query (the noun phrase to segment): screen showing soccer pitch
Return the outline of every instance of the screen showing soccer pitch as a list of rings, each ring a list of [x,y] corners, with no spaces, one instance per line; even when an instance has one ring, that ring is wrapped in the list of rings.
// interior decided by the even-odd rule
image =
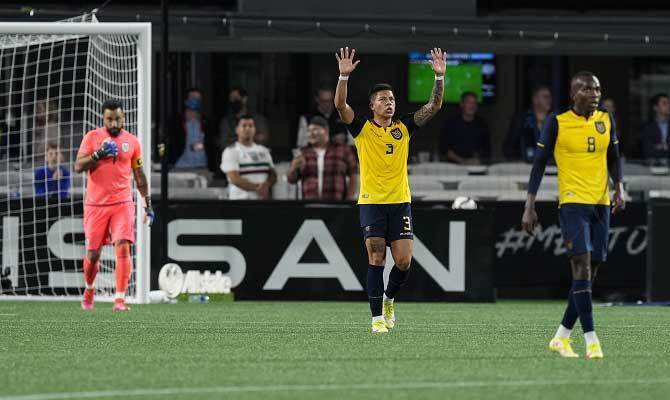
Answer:
[[[444,101],[454,103],[460,101],[460,97],[463,92],[474,92],[477,96],[479,102],[491,102],[495,97],[495,78],[496,70],[494,53],[446,53],[446,61],[447,67],[445,81]],[[430,53],[418,52],[411,52],[408,56],[409,61],[408,76],[408,95],[410,103],[424,103],[429,100],[434,80],[434,74],[429,62],[431,58]]]

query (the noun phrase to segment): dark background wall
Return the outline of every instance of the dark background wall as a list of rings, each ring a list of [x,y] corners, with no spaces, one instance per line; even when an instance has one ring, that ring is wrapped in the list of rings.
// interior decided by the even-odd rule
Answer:
[[[179,111],[186,87],[198,86],[204,89],[205,107],[214,128],[225,111],[227,90],[233,84],[246,86],[251,95],[252,106],[270,119],[273,133],[272,144],[280,158],[289,156],[295,134],[298,115],[311,107],[312,95],[322,81],[335,83],[337,72],[332,52],[343,44],[357,48],[364,61],[351,82],[351,99],[365,109],[364,96],[372,81],[386,81],[394,85],[400,111],[410,111],[417,107],[406,102],[407,52],[440,46],[449,51],[493,51],[497,57],[497,97],[494,103],[481,105],[481,114],[488,122],[493,134],[493,155],[497,157],[512,114],[527,106],[530,89],[536,83],[548,84],[554,88],[557,108],[567,106],[567,81],[569,74],[582,69],[591,69],[601,77],[605,95],[613,97],[617,104],[620,127],[624,137],[625,154],[634,155],[634,136],[639,126],[651,114],[647,99],[654,92],[670,89],[662,77],[670,72],[670,62],[660,56],[670,52],[670,38],[666,30],[670,17],[670,4],[662,1],[546,1],[529,5],[525,2],[419,0],[411,2],[391,0],[382,3],[345,0],[334,2],[289,0],[285,1],[261,0],[170,0],[170,84],[165,93],[158,93],[161,32],[160,2],[147,0],[114,0],[97,11],[100,21],[146,21],[154,23],[153,39],[156,51],[153,96],[156,113],[159,98],[168,98],[170,114]],[[99,0],[59,1],[36,0],[27,7],[23,2],[5,1],[0,4],[0,14],[9,21],[52,20],[74,16],[101,6]],[[413,151],[431,150],[436,146],[444,118],[457,108],[448,104],[416,141]]]

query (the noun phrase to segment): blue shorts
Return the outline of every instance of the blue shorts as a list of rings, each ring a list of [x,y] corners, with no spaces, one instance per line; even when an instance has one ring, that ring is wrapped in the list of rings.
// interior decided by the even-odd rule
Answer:
[[[562,204],[559,209],[559,221],[565,247],[569,256],[583,254],[591,252],[591,261],[602,262],[606,261],[607,255],[608,242],[610,219],[610,206],[600,205],[574,204]]]
[[[363,232],[365,241],[370,237],[380,237],[385,239],[387,245],[394,241],[402,239],[413,239],[412,219],[410,203],[402,203],[398,204],[360,204],[360,222]]]

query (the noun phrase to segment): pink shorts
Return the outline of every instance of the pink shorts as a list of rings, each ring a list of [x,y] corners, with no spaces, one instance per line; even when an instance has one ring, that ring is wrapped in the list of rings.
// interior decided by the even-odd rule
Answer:
[[[127,240],[134,244],[135,238],[135,205],[132,201],[108,206],[97,206],[85,205],[84,210],[84,227],[86,246],[86,250],[96,250],[107,244],[114,243],[120,240]]]

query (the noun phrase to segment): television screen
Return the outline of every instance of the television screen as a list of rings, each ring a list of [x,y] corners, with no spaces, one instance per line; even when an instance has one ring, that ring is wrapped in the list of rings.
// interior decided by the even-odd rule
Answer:
[[[460,97],[463,92],[474,92],[480,102],[489,102],[495,98],[495,55],[491,53],[446,53],[447,69],[445,79],[444,101],[454,103],[460,101]],[[411,52],[408,56],[409,60],[408,81],[408,89],[409,103],[424,103],[429,100],[434,80],[434,74],[429,62],[431,58],[429,53],[417,52]]]

